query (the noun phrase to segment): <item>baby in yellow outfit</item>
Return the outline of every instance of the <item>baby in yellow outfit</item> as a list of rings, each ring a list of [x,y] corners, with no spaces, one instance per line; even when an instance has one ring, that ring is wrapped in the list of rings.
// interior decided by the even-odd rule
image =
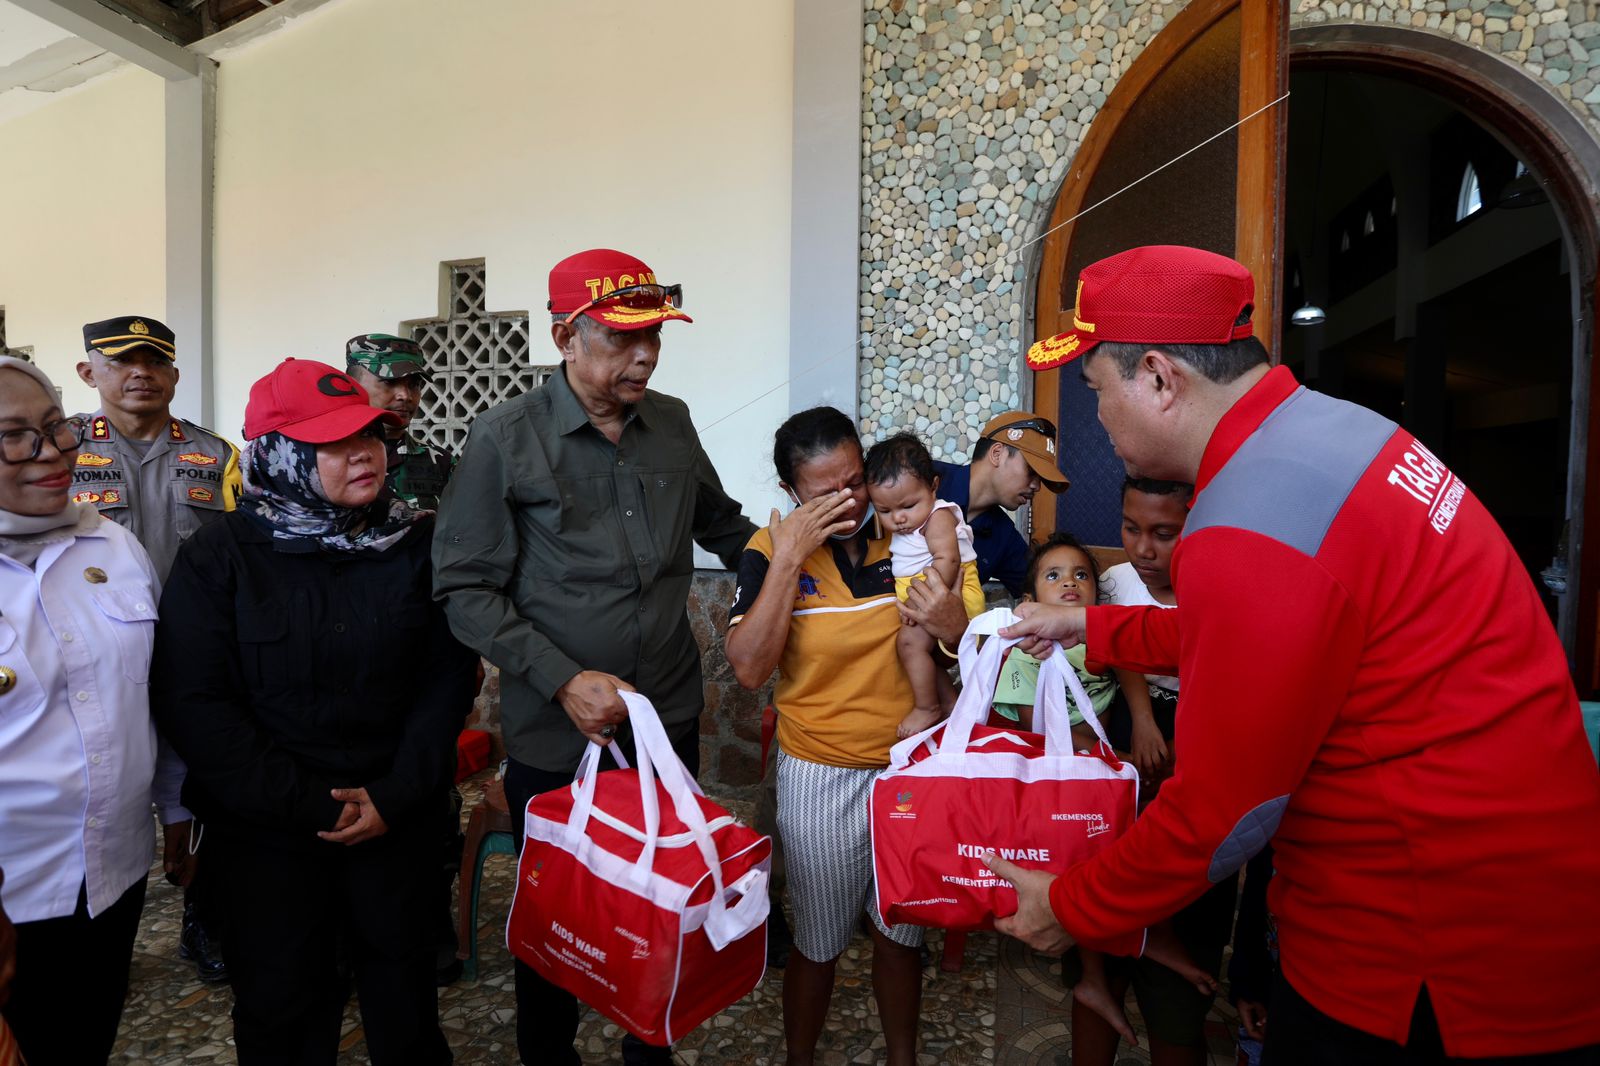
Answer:
[[[881,522],[893,533],[890,548],[897,597],[904,602],[911,581],[924,579],[928,571],[936,572],[947,587],[958,589],[970,618],[985,611],[985,598],[979,578],[971,529],[957,505],[936,498],[938,480],[929,451],[913,434],[900,433],[877,444],[867,454],[864,465],[868,491]],[[937,723],[954,703],[955,693],[947,674],[934,662],[934,639],[920,627],[902,625],[896,646],[913,688],[914,706],[896,730],[902,740]]]

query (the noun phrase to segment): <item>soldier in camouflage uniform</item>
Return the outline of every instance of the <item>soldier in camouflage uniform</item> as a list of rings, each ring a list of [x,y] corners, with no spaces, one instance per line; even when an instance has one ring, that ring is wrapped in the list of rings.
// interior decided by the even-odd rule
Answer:
[[[347,342],[347,371],[367,390],[373,406],[396,413],[408,424],[416,414],[429,373],[421,347],[414,341],[379,333],[358,335]],[[422,441],[408,429],[385,426],[388,467],[387,483],[396,496],[418,507],[437,511],[440,497],[455,463],[449,453]]]
[[[367,390],[371,404],[399,415],[408,425],[417,411],[428,374],[425,355],[416,342],[387,334],[372,333],[355,336],[347,342],[347,373]],[[418,507],[437,511],[441,494],[455,464],[450,454],[421,440],[405,427],[397,428],[384,423],[387,467],[386,484],[396,496]],[[456,788],[450,789],[450,806],[443,814],[440,908],[443,916],[438,931],[437,980],[441,986],[453,983],[461,975],[463,963],[455,957],[458,946],[455,922],[451,912],[452,887],[459,870],[464,839],[460,830],[461,793]]]

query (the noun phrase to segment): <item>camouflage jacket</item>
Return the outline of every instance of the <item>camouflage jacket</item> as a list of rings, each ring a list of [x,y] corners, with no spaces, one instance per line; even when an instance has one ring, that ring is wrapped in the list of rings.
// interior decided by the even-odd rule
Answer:
[[[454,468],[455,460],[448,452],[428,444],[408,432],[397,439],[386,439],[385,444],[388,461],[387,485],[395,496],[417,507],[437,511],[441,496]]]

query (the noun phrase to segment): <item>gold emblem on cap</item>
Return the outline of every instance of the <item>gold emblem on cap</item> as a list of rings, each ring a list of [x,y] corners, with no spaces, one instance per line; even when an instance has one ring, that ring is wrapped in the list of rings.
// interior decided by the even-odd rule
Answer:
[[[141,335],[146,335],[150,333],[149,328],[142,320],[136,319],[130,323],[128,328],[130,333]]]
[[[1079,316],[1079,312],[1082,307],[1082,296],[1083,282],[1081,278],[1078,283],[1075,295],[1075,305],[1073,313],[1074,326],[1076,330],[1086,333],[1094,333],[1096,326],[1092,323],[1083,321]]]
[[[1028,365],[1035,369],[1048,369],[1062,362],[1080,347],[1081,341],[1074,333],[1063,333],[1037,342],[1029,348],[1026,358]]]
[[[86,581],[93,584],[102,584],[107,582],[108,578],[106,574],[101,568],[95,567],[88,567],[83,571],[83,575]]]
[[[649,321],[654,319],[687,318],[686,314],[669,303],[658,308],[638,309],[622,307],[605,306],[595,309],[604,320],[626,325]]]
[[[17,679],[17,674],[13,669],[7,666],[0,666],[0,696],[9,692],[15,687]]]

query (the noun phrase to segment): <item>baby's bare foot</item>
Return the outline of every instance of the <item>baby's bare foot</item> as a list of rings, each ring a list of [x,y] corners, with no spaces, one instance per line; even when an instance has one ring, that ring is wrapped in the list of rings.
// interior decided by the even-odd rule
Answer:
[[[1220,987],[1216,977],[1194,963],[1172,929],[1170,923],[1164,922],[1148,929],[1144,955],[1170,969],[1193,984],[1204,995],[1216,995]]]
[[[915,708],[901,721],[897,729],[897,738],[905,739],[920,733],[936,724],[941,720],[941,716],[937,708]]]
[[[1073,995],[1075,1000],[1101,1017],[1126,1041],[1132,1046],[1138,1046],[1138,1040],[1124,1012],[1122,1005],[1112,996],[1108,987],[1096,980],[1084,977],[1073,988]]]

